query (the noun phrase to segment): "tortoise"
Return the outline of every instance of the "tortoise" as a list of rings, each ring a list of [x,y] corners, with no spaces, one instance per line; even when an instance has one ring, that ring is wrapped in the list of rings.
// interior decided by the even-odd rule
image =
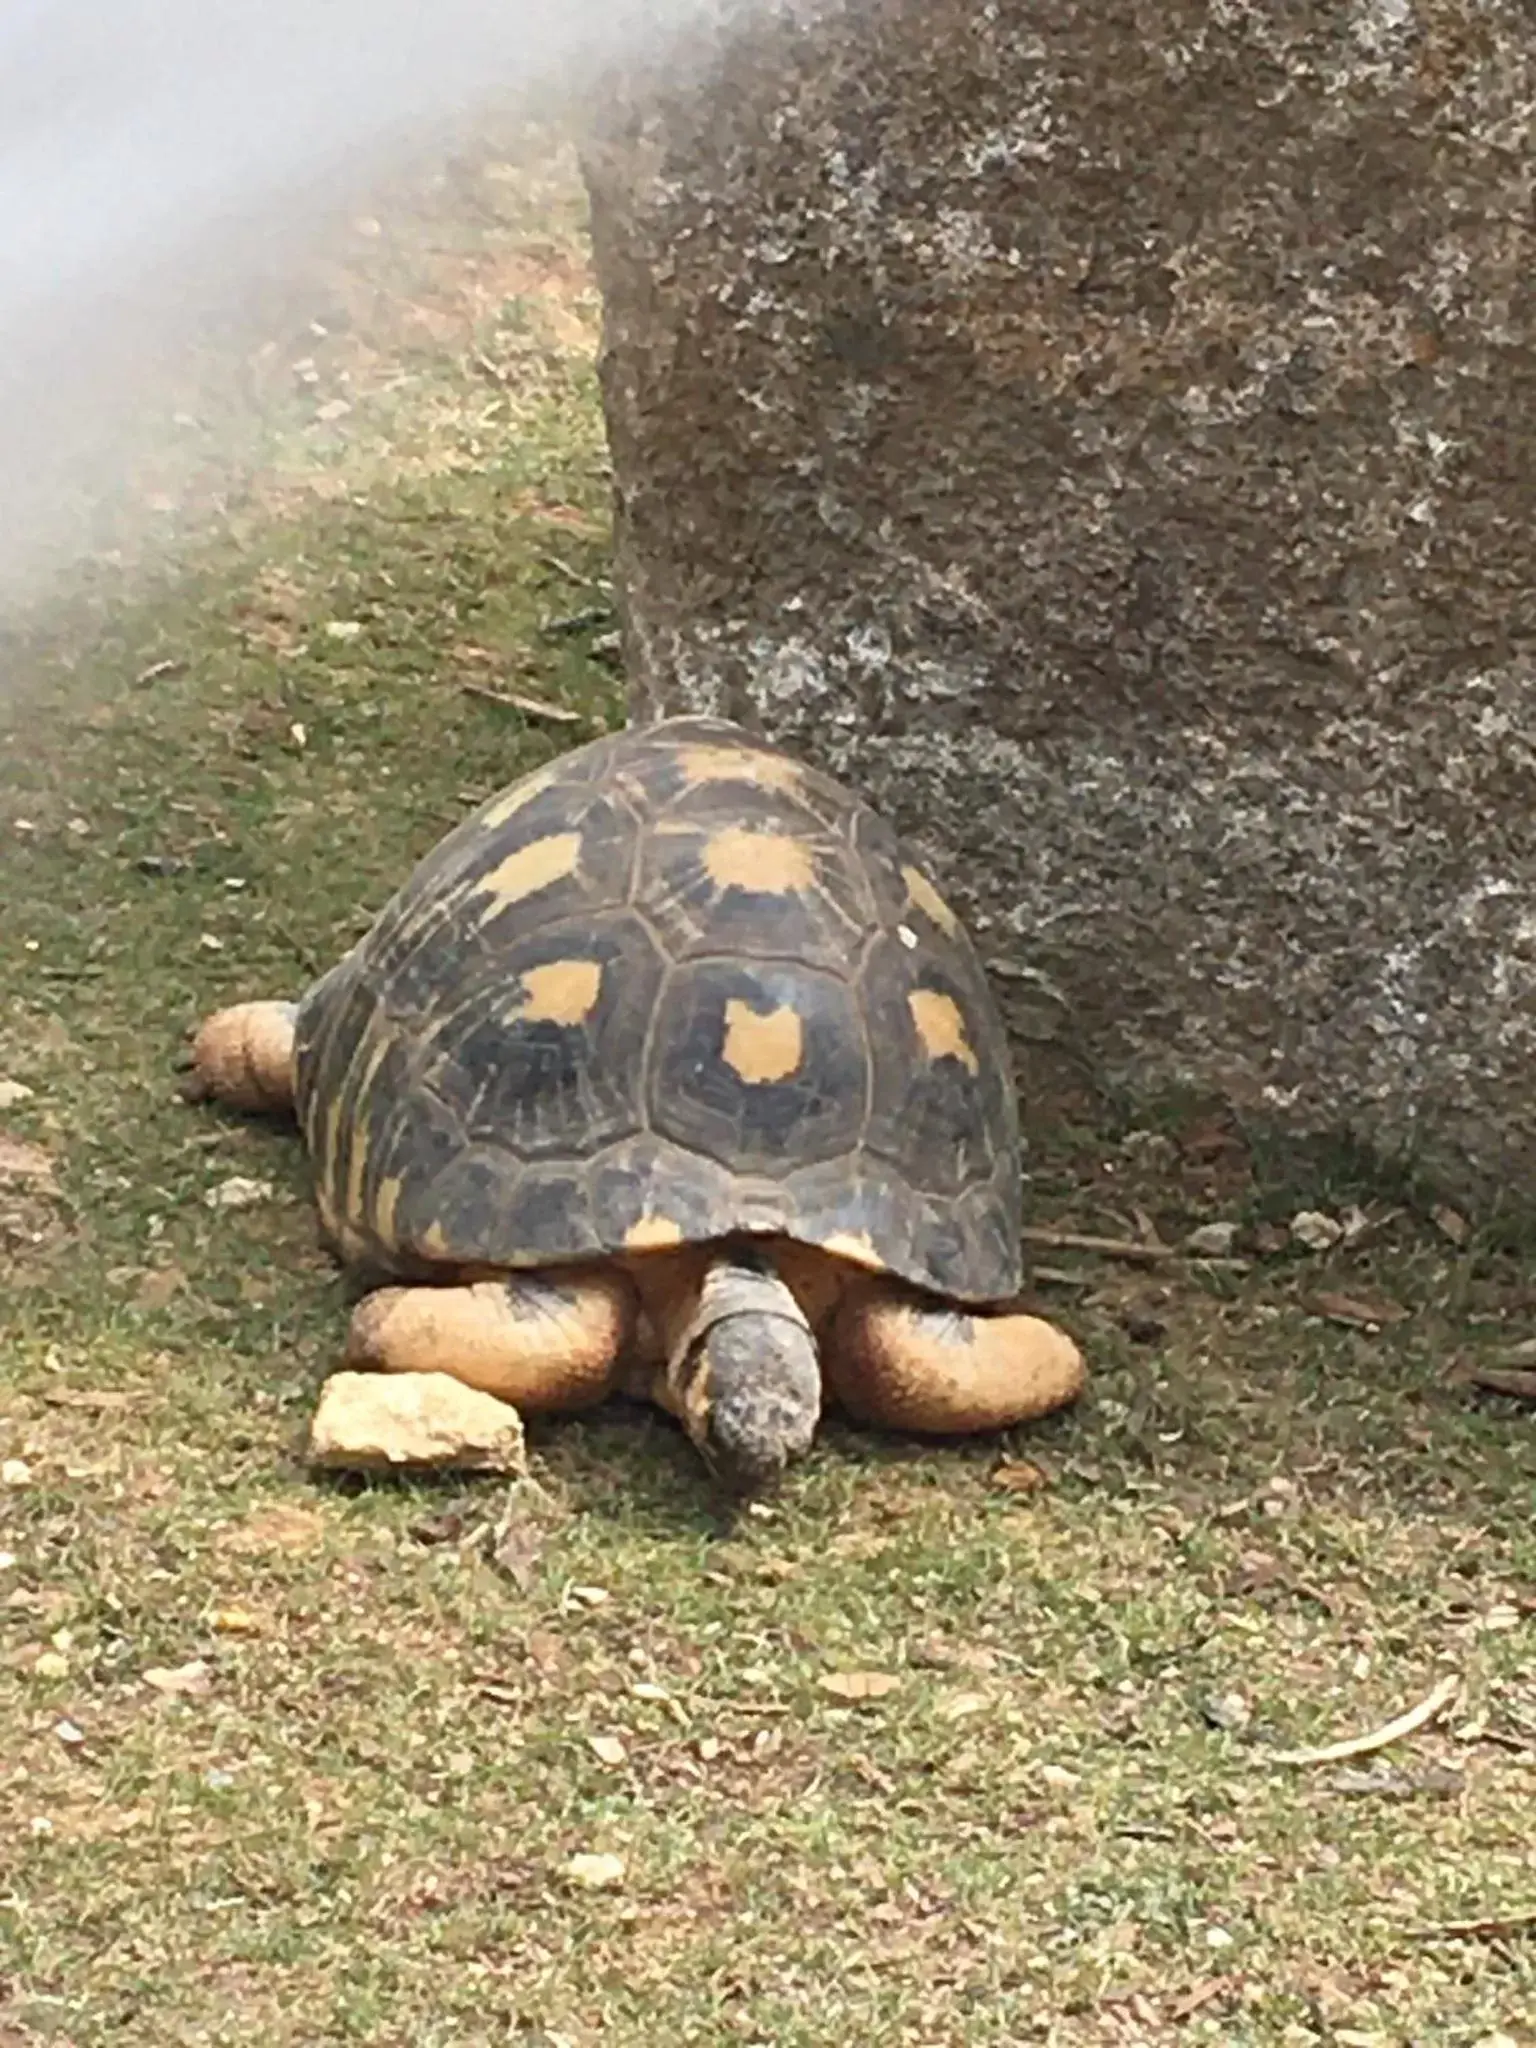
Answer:
[[[190,1093],[250,1112],[295,1112],[312,1162],[322,1237],[362,1284],[343,1351],[349,1368],[446,1373],[535,1415],[578,1410],[617,1390],[648,1397],[679,1420],[722,1486],[747,1497],[768,1489],[812,1443],[825,1402],[862,1424],[943,1436],[1002,1429],[1071,1402],[1085,1378],[1079,1349],[1056,1327],[1020,1310],[1022,1184],[1017,1106],[1004,1032],[982,965],[961,922],[882,816],[836,781],[723,718],[683,716],[620,730],[579,746],[491,797],[428,852],[363,937],[295,1002],[244,1002],[206,1017],[192,1043]]]

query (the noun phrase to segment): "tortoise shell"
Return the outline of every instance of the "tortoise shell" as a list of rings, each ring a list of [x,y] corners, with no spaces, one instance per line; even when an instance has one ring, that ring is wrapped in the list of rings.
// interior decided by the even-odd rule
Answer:
[[[1020,1172],[1017,1110],[1004,1034],[982,967],[960,923],[881,817],[842,786],[722,719],[674,718],[584,744],[490,799],[429,852],[358,944],[303,997],[298,1018],[296,1093],[324,1222],[345,1258],[399,1278],[446,1266],[522,1268],[748,1233],[778,1233],[963,1302],[998,1301],[1019,1289]]]

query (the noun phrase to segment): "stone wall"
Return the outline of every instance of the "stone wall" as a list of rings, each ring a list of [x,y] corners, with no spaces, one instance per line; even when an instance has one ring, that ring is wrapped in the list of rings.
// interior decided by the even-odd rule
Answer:
[[[586,160],[607,326],[602,378],[616,474],[619,570],[637,709],[724,708],[857,783],[923,846],[992,961],[1033,1076],[1077,1069],[1132,1095],[1213,1091],[1294,1131],[1349,1130],[1389,1150],[1417,1149],[1459,1186],[1517,1184],[1536,1167],[1536,269],[1536,11],[1513,0],[1193,0],[964,4],[959,0],[866,0],[715,17],[709,33],[612,85]]]

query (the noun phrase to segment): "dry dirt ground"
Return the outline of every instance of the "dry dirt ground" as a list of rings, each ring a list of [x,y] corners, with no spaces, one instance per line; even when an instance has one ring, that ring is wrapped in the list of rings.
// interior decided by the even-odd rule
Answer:
[[[579,188],[561,150],[468,159],[356,231],[356,251],[316,279],[307,319],[252,363],[278,398],[240,484],[146,478],[173,536],[160,560],[101,560],[41,615],[5,622],[0,653],[11,686],[0,801],[0,2044],[579,2044],[1340,2043],[1536,2043],[1536,1413],[1465,1380],[1536,1329],[1529,1256],[1344,1157],[1278,1183],[1235,1127],[1193,1118],[1138,1131],[1085,1118],[1047,1132],[1030,1195],[1034,1225],[1123,1242],[1117,1255],[1070,1243],[1040,1248],[1039,1295],[1088,1349],[1093,1387],[1078,1410],[1013,1440],[942,1448],[833,1431],[779,1502],[730,1522],[669,1423],[626,1407],[533,1434],[534,1484],[321,1482],[302,1463],[305,1422],[345,1324],[340,1280],[316,1249],[303,1157],[291,1135],[182,1105],[173,1072],[189,1025],[223,999],[295,990],[348,942],[438,834],[492,787],[620,716],[605,577],[607,498]],[[1432,1696],[1439,1708],[1416,1732],[1360,1756],[1291,1763],[1286,1753],[1374,1730]],[[1228,1263],[1176,1251],[1194,1228],[1235,1224]]]

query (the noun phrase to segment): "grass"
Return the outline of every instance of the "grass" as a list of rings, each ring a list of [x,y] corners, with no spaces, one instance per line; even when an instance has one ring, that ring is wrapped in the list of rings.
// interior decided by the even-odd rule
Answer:
[[[1239,1221],[1245,1269],[1048,1253],[1039,1293],[1089,1349],[1093,1391],[1078,1411],[1005,1444],[909,1445],[834,1429],[777,1503],[730,1521],[671,1424],[624,1407],[533,1434],[536,1486],[323,1482],[303,1467],[304,1426],[345,1324],[341,1282],[318,1252],[298,1142],[179,1102],[173,1070],[187,1027],[223,999],[291,991],[336,954],[468,803],[620,713],[597,617],[551,632],[551,617],[601,611],[607,488],[593,378],[595,327],[573,184],[559,166],[536,177],[463,168],[357,277],[332,282],[364,309],[295,397],[236,495],[208,502],[163,566],[98,564],[66,603],[9,631],[12,719],[0,796],[0,1076],[12,1084],[0,1115],[0,1458],[0,2043],[122,2044],[819,2043],[1536,2043],[1536,1929],[1443,1930],[1536,1912],[1536,1449],[1528,1412],[1455,1383],[1447,1368],[1523,1332],[1534,1297],[1519,1259],[1490,1235],[1368,1198],[1354,1246],[1308,1255],[1285,1237],[1238,1132],[1196,1121],[1139,1134],[1064,1122],[1046,1136],[1031,1197],[1035,1219],[1101,1234]],[[1275,1764],[1271,1752],[1379,1725],[1454,1672],[1462,1695],[1427,1731],[1349,1766]],[[463,685],[552,699],[580,721],[551,727]],[[622,1881],[587,1889],[570,1872],[576,1854],[622,1858]],[[234,1176],[270,1183],[271,1197],[239,1210],[206,1199]],[[850,1700],[822,1681],[862,1671],[896,1681]],[[1379,1309],[1373,1328],[1328,1319],[1339,1293]],[[318,414],[339,389],[351,407],[345,434]]]

